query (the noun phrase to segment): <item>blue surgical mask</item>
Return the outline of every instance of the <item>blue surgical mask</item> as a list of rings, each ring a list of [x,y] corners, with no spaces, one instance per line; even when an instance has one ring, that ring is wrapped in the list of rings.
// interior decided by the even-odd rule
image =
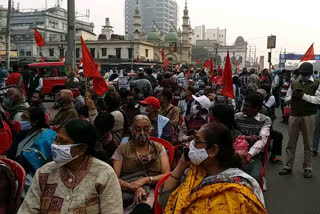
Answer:
[[[12,101],[10,99],[5,97],[3,100],[5,106],[7,107],[11,107],[12,105]]]
[[[32,125],[31,125],[30,121],[22,121],[20,122],[21,130],[22,131],[28,131],[32,129]]]

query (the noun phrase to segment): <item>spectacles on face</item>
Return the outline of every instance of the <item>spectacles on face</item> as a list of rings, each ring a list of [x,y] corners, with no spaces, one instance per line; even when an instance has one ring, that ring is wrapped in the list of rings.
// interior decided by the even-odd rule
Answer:
[[[60,145],[68,145],[73,144],[73,142],[66,140],[62,139],[64,138],[55,137],[57,138],[52,138],[51,141],[53,144]]]
[[[204,144],[208,145],[208,142],[200,141],[197,139],[197,136],[194,140],[194,145],[196,146],[197,145]]]

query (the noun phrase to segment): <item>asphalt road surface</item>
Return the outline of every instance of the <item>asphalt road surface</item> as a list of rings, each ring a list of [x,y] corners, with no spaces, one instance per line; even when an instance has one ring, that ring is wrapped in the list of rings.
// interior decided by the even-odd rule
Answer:
[[[295,162],[292,174],[284,176],[279,176],[278,172],[282,169],[282,165],[271,164],[268,160],[266,170],[267,187],[268,189],[265,193],[265,200],[268,213],[273,214],[320,214],[320,156],[313,158],[313,178],[309,179],[305,179],[303,176],[303,170],[302,166],[303,162],[303,143],[301,133],[300,134],[297,149]],[[284,135],[282,155],[281,160],[285,161],[285,150],[288,138],[288,126],[284,124],[280,123],[281,119],[281,114],[280,110],[276,110],[277,118],[274,124],[274,129],[281,132]],[[46,102],[45,105],[50,110],[52,118],[57,112],[57,110],[52,110],[53,102]]]
[[[295,161],[292,174],[284,176],[277,175],[282,168],[282,165],[275,165],[268,162],[266,168],[267,190],[264,195],[268,213],[273,214],[320,214],[320,156],[312,158],[313,171],[313,178],[309,179],[305,179],[303,176],[303,142],[301,133],[300,132],[297,148]],[[281,119],[281,112],[277,110],[277,119],[274,124],[275,130],[282,132],[284,137],[282,155],[281,160],[285,161],[286,156],[285,151],[288,139],[288,126],[284,124],[280,123]]]

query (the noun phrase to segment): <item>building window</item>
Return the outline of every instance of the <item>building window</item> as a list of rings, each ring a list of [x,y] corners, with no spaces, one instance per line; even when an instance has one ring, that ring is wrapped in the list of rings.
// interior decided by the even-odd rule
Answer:
[[[128,48],[128,59],[132,59],[133,57],[133,48]]]
[[[25,54],[25,53],[24,49],[20,49],[20,56],[24,56]]]
[[[61,48],[60,51],[60,58],[63,58],[65,56],[64,52],[64,48]]]
[[[54,56],[54,49],[49,49],[49,56],[52,57]]]
[[[95,58],[95,48],[90,48],[90,52],[93,58]]]
[[[26,54],[26,56],[31,56],[32,55],[31,51],[27,51]]]
[[[121,57],[121,48],[116,48],[116,58],[120,59]]]
[[[107,55],[107,48],[103,48],[101,49],[102,51],[102,57],[108,56]]]
[[[149,50],[147,49],[145,49],[145,55],[148,59],[149,55],[148,57]]]
[[[80,58],[80,48],[76,48],[76,58]]]

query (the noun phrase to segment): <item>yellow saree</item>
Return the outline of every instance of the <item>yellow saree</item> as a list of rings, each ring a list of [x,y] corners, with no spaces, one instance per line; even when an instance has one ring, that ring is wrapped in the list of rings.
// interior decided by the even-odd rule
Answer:
[[[228,182],[222,183],[217,182],[210,185],[206,185],[200,186],[207,173],[206,170],[199,166],[191,166],[186,179],[170,196],[164,211],[165,214],[170,214],[172,213],[177,214],[182,213],[203,214],[207,213],[228,214],[266,214],[267,212],[263,205],[255,194],[252,192],[251,187],[241,184]]]

